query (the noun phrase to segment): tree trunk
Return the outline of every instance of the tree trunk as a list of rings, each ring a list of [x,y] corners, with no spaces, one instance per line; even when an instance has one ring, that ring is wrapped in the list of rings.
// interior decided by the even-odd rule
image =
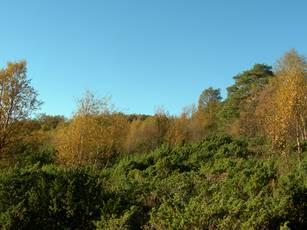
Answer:
[[[303,134],[303,141],[307,141],[307,133],[306,126],[306,122],[303,116],[301,114],[301,120],[302,124],[303,128],[302,126],[303,132],[302,130]]]
[[[302,150],[300,140],[300,136],[299,129],[300,131],[299,127],[300,129],[299,124],[299,122],[297,121],[296,133],[297,149],[298,152],[299,164],[301,164],[301,158]]]

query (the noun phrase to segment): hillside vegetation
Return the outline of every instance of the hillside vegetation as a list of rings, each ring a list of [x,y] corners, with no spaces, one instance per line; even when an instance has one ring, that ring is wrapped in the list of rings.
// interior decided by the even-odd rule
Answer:
[[[179,116],[170,116],[164,108],[158,108],[155,115],[124,114],[112,105],[109,98],[100,99],[88,91],[80,101],[72,118],[42,114],[36,117],[31,116],[42,104],[27,75],[26,62],[9,63],[0,73],[0,229],[7,229],[284,229],[307,229],[307,63],[305,57],[290,49],[276,64],[275,68],[262,64],[257,64],[234,77],[234,84],[228,88],[227,98],[222,99],[219,89],[209,87],[200,94],[198,105],[187,106]]]
[[[228,136],[209,138],[195,144],[189,144],[174,148],[162,147],[150,153],[136,156],[125,157],[117,161],[109,168],[99,169],[92,166],[87,166],[72,168],[43,163],[49,160],[52,155],[44,150],[41,154],[42,158],[34,161],[27,159],[23,166],[17,166],[1,173],[0,182],[0,207],[3,211],[0,219],[3,227],[9,229],[27,229],[31,228],[58,229],[92,229],[96,227],[100,229],[236,229],[242,228],[247,229],[274,229],[280,226],[287,226],[297,230],[306,228],[307,170],[307,158],[303,159],[299,168],[297,160],[292,159],[281,173],[278,169],[286,166],[277,159],[265,160],[260,159],[246,148],[246,143],[238,140],[234,140]]]

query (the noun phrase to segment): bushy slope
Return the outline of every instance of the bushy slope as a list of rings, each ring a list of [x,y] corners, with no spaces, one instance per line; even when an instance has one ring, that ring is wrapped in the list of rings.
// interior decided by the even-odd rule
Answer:
[[[245,143],[225,136],[207,139],[197,144],[183,146],[174,148],[162,147],[148,154],[121,158],[110,168],[99,169],[92,167],[87,167],[66,169],[52,164],[42,166],[38,163],[3,171],[0,176],[0,223],[4,229],[26,229],[30,228],[57,229],[193,229],[277,229],[281,226],[297,229],[306,229],[307,187],[306,179],[307,171],[307,164],[305,160],[299,167],[289,163],[289,167],[280,174],[280,164],[274,160],[261,160],[249,152]]]

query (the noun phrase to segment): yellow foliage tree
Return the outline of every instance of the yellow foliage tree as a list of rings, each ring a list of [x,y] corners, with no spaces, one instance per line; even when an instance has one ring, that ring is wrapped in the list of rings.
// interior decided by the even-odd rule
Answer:
[[[18,131],[19,127],[18,122],[26,119],[40,106],[41,102],[37,98],[37,93],[34,89],[30,84],[30,81],[27,76],[26,62],[22,61],[15,63],[8,63],[6,68],[0,70],[0,152],[3,152],[6,147],[11,144],[15,142],[18,135]]]
[[[147,152],[152,150],[158,147],[164,143],[166,139],[166,135],[169,128],[169,119],[166,113],[163,109],[158,109],[155,115],[147,118],[144,120],[136,120],[132,121],[130,125],[129,130],[126,141],[126,151],[131,153],[134,152]]]
[[[183,113],[180,117],[174,117],[170,120],[170,124],[166,137],[167,143],[172,146],[181,145],[185,143],[191,139],[191,131],[190,126],[191,122],[190,118],[186,116],[187,115]]]
[[[285,150],[288,148],[291,141],[296,141],[298,153],[301,154],[301,142],[307,140],[306,129],[307,97],[306,99],[307,91],[306,67],[307,66],[305,57],[298,55],[295,50],[291,50],[290,52],[286,53],[284,57],[278,61],[276,73],[277,77],[264,92],[269,97],[263,97],[262,105],[258,108],[264,116],[264,128],[271,138],[273,146]]]
[[[64,163],[70,165],[81,165],[87,163],[97,163],[104,162],[115,153],[120,152],[126,135],[128,124],[127,120],[122,114],[114,112],[109,108],[108,99],[98,100],[92,93],[87,92],[83,99],[80,101],[78,110],[67,127],[60,131],[57,140],[57,147],[59,155],[59,159]]]
[[[183,111],[179,117],[172,117],[171,121],[167,135],[167,142],[172,146],[178,145],[186,143],[190,143],[201,140],[203,138],[208,134],[208,122],[207,117],[205,113],[196,109],[197,108],[193,105],[184,108]]]

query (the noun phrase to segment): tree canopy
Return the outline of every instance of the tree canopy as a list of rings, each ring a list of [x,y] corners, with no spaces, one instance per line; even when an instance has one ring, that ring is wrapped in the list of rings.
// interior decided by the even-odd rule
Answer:
[[[26,62],[22,61],[20,62],[12,63],[8,63],[6,68],[0,70],[0,152],[9,144],[15,141],[15,134],[18,130],[17,122],[28,118],[34,111],[38,109],[41,103],[37,98],[37,93],[30,83],[31,83],[27,76]]]

